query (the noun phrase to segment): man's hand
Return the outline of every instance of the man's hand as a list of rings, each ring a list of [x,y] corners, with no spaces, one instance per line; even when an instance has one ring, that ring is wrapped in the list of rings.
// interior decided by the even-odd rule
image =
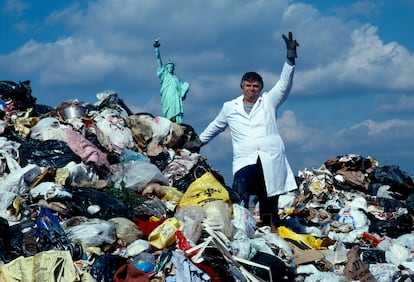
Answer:
[[[156,39],[155,40],[153,46],[155,48],[159,48],[160,46],[160,39],[158,38]]]
[[[282,36],[286,44],[287,52],[287,58],[293,61],[294,63],[294,59],[297,58],[296,47],[300,45],[299,44],[296,40],[293,40],[292,32],[289,32],[288,37],[287,36],[283,34]]]

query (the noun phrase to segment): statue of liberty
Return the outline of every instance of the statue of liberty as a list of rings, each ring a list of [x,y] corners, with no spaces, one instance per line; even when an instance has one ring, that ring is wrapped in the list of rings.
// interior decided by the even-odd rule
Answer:
[[[171,120],[172,122],[181,123],[183,122],[183,116],[184,112],[183,107],[183,103],[189,90],[190,86],[188,82],[182,82],[179,78],[174,72],[175,68],[175,64],[172,62],[168,62],[167,64],[163,65],[161,58],[159,49],[160,45],[159,39],[156,39],[153,45],[155,49],[155,52],[158,65],[157,71],[157,75],[159,78],[161,83],[161,87],[160,91],[163,116]]]

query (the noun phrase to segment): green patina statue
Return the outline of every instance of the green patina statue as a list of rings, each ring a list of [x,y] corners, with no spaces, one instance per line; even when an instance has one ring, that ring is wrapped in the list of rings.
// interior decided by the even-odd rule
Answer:
[[[184,112],[183,107],[183,103],[189,90],[190,86],[188,82],[182,82],[174,72],[175,68],[175,64],[171,62],[166,63],[168,64],[163,65],[160,54],[160,43],[159,39],[156,39],[153,45],[155,50],[156,57],[158,65],[157,71],[157,75],[159,78],[161,83],[161,87],[160,91],[163,116],[169,119],[174,122],[179,123],[183,123],[183,116]]]

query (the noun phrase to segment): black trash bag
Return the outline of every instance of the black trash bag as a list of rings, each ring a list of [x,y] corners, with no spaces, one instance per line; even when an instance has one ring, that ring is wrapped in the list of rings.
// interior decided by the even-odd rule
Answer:
[[[238,281],[232,273],[231,269],[232,269],[223,255],[217,248],[206,248],[203,254],[203,260],[201,263],[197,263],[196,266],[206,272],[212,279],[212,281],[220,281],[233,282]]]
[[[37,236],[36,238],[37,226],[35,220],[31,219],[27,219],[22,221],[18,224],[11,226],[14,236],[11,241],[10,245],[13,251],[20,256],[34,256],[39,251],[37,245]]]
[[[64,188],[69,192],[72,193],[73,196],[70,201],[65,202],[67,209],[68,213],[73,216],[84,216],[90,218],[100,218],[106,220],[116,217],[122,217],[130,219],[134,218],[133,217],[133,210],[129,209],[121,200],[105,192],[102,192],[92,188],[82,187],[75,187],[72,186]],[[100,209],[96,213],[92,214],[87,211],[88,207],[93,205],[97,205]]]
[[[386,263],[385,250],[375,249],[359,249],[359,255],[362,261],[367,264],[384,263]]]
[[[127,263],[128,263],[127,258],[116,255],[108,254],[103,254],[105,255],[98,256],[93,263],[91,267],[90,272],[91,276],[98,282],[110,282],[114,281],[113,277],[117,270],[122,266]]]
[[[257,252],[255,256],[250,260],[253,262],[266,266],[270,268],[273,281],[295,281],[295,269],[289,266],[280,258],[274,255],[269,254],[262,252]],[[245,267],[249,272],[265,281],[270,281],[269,273],[266,269],[254,266],[248,265],[246,263]]]
[[[396,238],[404,234],[410,233],[414,231],[412,218],[410,214],[404,214],[385,220],[381,220],[371,213],[367,212],[363,209],[358,209],[366,215],[369,221],[369,232],[378,234],[380,236],[387,236],[392,238]]]
[[[109,96],[99,103],[98,108],[101,109],[107,108],[111,108],[116,105],[118,105],[122,107],[127,113],[128,115],[132,115],[133,113],[127,106],[122,99],[119,98],[117,93],[111,93]]]
[[[173,148],[174,149],[179,149],[181,148],[186,149],[193,153],[199,153],[202,143],[193,127],[191,125],[182,123],[180,125],[182,128],[184,132],[183,136],[180,138]]]
[[[377,196],[378,191],[381,186],[383,186],[383,184],[381,183],[369,183],[368,186],[367,194],[371,196]]]
[[[385,198],[381,197],[377,197],[375,201],[376,201],[377,205],[384,208],[384,212],[387,213],[397,212],[399,208],[402,208],[403,206],[402,202],[398,200],[394,199]]]
[[[155,156],[148,156],[149,159],[151,163],[158,167],[160,171],[163,171],[167,166],[171,159],[171,158],[168,152],[166,151],[164,151],[159,154]]]
[[[414,213],[414,193],[411,193],[407,198],[406,202],[407,208],[410,214],[413,215]]]
[[[9,126],[4,129],[3,136],[10,140],[20,143],[19,152],[20,157],[19,162],[22,168],[30,164],[36,164],[42,167],[60,168],[65,166],[72,161],[78,163],[82,162],[79,156],[73,152],[66,142],[58,140],[49,140],[43,141],[30,138],[31,137],[25,138],[17,133],[12,127]]]
[[[47,117],[48,116],[54,115],[54,108],[50,106],[42,104],[35,104],[33,108],[33,110],[32,115],[35,116]]]
[[[225,186],[225,181],[222,175],[219,174],[219,172],[213,169],[210,164],[207,163],[206,159],[200,158],[197,163],[193,166],[185,176],[178,179],[174,179],[172,185],[174,187],[180,191],[185,192],[190,184],[205,173],[207,172],[211,172],[218,181],[224,186]]]
[[[10,227],[6,219],[0,217],[0,258],[5,264],[21,256],[34,256],[38,252],[36,240],[36,222],[30,219],[21,222]]]
[[[41,167],[61,168],[66,166],[70,162],[80,163],[81,159],[78,155],[73,152],[66,142],[58,140],[50,140],[42,141],[30,138],[27,138],[21,145],[19,148],[20,156],[20,164],[23,168],[29,164],[35,164]]]
[[[13,260],[22,254],[19,252],[14,252],[11,245],[12,238],[17,236],[16,235],[10,227],[7,220],[1,217],[0,218],[0,259],[5,263],[6,263]]]
[[[390,191],[397,193],[401,195],[398,199],[405,199],[410,193],[414,192],[414,183],[412,178],[405,172],[401,170],[398,166],[394,165],[386,166],[377,167],[367,175],[370,180],[370,183],[380,183],[384,185],[388,185],[391,187]]]
[[[12,81],[0,81],[0,99],[6,102],[12,101],[14,105],[13,109],[25,111],[29,108],[33,108],[37,99],[31,96],[32,90],[30,84],[30,79],[22,82],[17,83]]]

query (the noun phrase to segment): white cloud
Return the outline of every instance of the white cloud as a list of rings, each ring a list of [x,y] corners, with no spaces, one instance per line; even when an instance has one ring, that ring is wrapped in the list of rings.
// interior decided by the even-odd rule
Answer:
[[[350,127],[349,132],[362,130],[364,132],[369,136],[375,136],[392,137],[393,139],[397,136],[393,136],[393,132],[412,132],[412,129],[414,129],[414,120],[406,120],[393,119],[380,122],[376,122],[372,120],[367,120],[360,123],[354,125]],[[403,137],[407,134],[402,134]]]
[[[378,1],[357,1],[353,3],[351,3],[348,7],[344,6],[339,7],[335,9],[337,15],[342,18],[347,17],[351,17],[357,15],[362,15],[369,18],[370,17],[375,14],[381,13],[381,9],[384,4],[383,1],[380,1],[376,0]]]
[[[309,133],[305,126],[303,124],[299,124],[293,111],[288,110],[283,112],[282,116],[278,118],[278,125],[281,135],[285,141],[293,144],[297,143],[301,143],[305,140],[308,139]]]
[[[43,44],[35,41],[30,41],[9,56],[14,61],[21,61],[26,63],[12,64],[9,71],[18,72],[25,75],[31,75],[37,72],[40,84],[59,85],[64,85],[76,83],[91,83],[100,79],[122,62],[122,58],[116,56],[99,49],[92,40],[81,40],[69,37],[52,43]]]
[[[3,4],[1,8],[2,13],[17,16],[21,16],[22,12],[27,9],[29,5],[23,1],[17,0],[6,0]]]
[[[414,95],[402,94],[401,95],[397,94],[392,94],[392,93],[386,96],[382,95],[376,100],[375,105],[376,110],[380,113],[408,113],[406,114],[412,113],[414,106]]]
[[[385,44],[381,41],[376,33],[378,28],[368,25],[366,25],[352,32],[352,44],[343,54],[339,53],[329,61],[322,62],[309,69],[302,71],[299,59],[298,68],[294,89],[302,95],[320,95],[323,93],[328,94],[342,92],[343,94],[358,93],[355,89],[366,89],[364,95],[374,91],[367,89],[373,89],[390,93],[392,91],[411,91],[414,87],[414,81],[411,74],[414,73],[414,55],[409,53],[407,49],[395,42]]]

